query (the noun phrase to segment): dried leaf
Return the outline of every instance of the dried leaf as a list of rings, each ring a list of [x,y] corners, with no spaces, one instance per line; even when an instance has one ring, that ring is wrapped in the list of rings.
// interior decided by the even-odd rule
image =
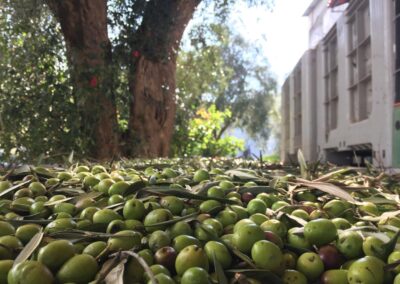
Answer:
[[[361,218],[363,220],[375,222],[380,222],[384,223],[390,218],[395,217],[400,214],[400,210],[396,210],[398,211],[391,211],[383,213],[381,216],[375,217],[369,216],[365,216]]]
[[[145,271],[149,277],[152,284],[156,284],[158,283],[156,279],[155,278],[154,274],[150,268],[145,260],[137,254],[135,252],[131,251],[123,251],[122,253],[126,254],[133,257],[138,260],[139,264],[141,264]]]
[[[19,254],[14,261],[13,266],[17,265],[17,264],[27,260],[40,244],[44,234],[41,227],[39,232],[35,234],[32,238],[25,246]]]
[[[356,169],[354,168],[346,167],[348,168],[342,168],[328,173],[323,175],[318,178],[313,180],[315,182],[322,182],[327,181],[331,178],[335,176],[343,174],[351,170]]]
[[[123,276],[124,272],[125,264],[127,261],[126,257],[125,259],[123,259],[108,273],[104,280],[105,282],[105,284],[124,284],[123,280]]]
[[[259,178],[254,174],[242,169],[233,169],[225,172],[225,174],[231,176],[240,180],[246,181],[255,180]]]
[[[96,284],[104,283],[104,281],[107,276],[114,268],[120,264],[122,258],[121,257],[121,253],[119,252],[106,261],[104,263],[101,267],[100,271],[98,272],[94,281],[92,282]]]
[[[297,155],[298,161],[300,168],[300,170],[302,178],[307,179],[309,179],[309,172],[308,167],[306,162],[302,151],[300,150],[302,149],[298,149]]]
[[[74,152],[73,149],[68,157],[68,160],[69,164],[73,164],[74,154]]]

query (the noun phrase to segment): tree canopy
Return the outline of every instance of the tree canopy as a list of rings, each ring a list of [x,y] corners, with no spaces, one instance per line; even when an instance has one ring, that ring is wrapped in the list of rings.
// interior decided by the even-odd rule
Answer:
[[[275,87],[266,62],[255,61],[241,55],[256,56],[256,50],[223,22],[237,1],[181,0],[140,0],[51,1],[18,1],[2,0],[0,12],[0,147],[7,154],[12,150],[19,149],[25,157],[32,158],[42,154],[52,156],[65,154],[73,150],[78,154],[101,158],[122,155],[146,156],[192,154],[205,155],[205,152],[176,151],[177,148],[188,149],[188,126],[199,117],[199,111],[204,110],[223,118],[217,130],[213,130],[213,139],[221,138],[228,127],[243,127],[252,136],[268,137],[269,129],[263,121],[267,121]],[[180,52],[182,36],[197,6],[196,17],[202,17],[203,24],[191,26],[188,36],[192,46]],[[266,5],[272,2],[267,0],[244,1],[249,5]],[[175,129],[174,141],[171,153],[169,143]],[[80,18],[82,14],[88,13],[94,17]],[[204,11],[212,9],[213,17]]]

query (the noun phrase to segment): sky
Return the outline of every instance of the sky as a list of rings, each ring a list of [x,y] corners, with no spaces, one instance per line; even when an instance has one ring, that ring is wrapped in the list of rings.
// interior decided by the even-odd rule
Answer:
[[[251,41],[258,43],[263,47],[264,53],[270,64],[271,70],[276,76],[280,87],[283,84],[284,80],[294,67],[307,48],[308,44],[308,31],[309,23],[307,18],[302,16],[312,0],[275,0],[275,5],[271,11],[255,7],[249,8],[242,4],[237,5],[235,13],[237,29],[241,32],[241,34]]]
[[[281,86],[308,47],[308,37],[309,21],[303,14],[313,0],[275,0],[275,5],[271,11],[257,7],[249,8],[242,4],[237,5],[235,12],[235,24],[236,28],[246,39],[262,47],[264,56],[269,62],[271,69],[277,80],[278,84],[278,95]],[[241,129],[234,129],[230,134],[237,137],[246,139],[246,147],[249,147],[254,154],[258,154],[260,150],[255,141],[249,139]],[[277,146],[277,139],[272,135],[263,150],[265,156],[275,153]]]

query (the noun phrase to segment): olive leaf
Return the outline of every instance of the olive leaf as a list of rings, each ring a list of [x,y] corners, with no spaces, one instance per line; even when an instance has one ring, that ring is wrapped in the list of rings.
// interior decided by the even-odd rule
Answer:
[[[190,190],[194,193],[200,195],[206,195],[207,192],[211,187],[216,186],[221,182],[218,181],[214,181],[212,182],[208,182],[204,184],[202,183],[196,185]]]
[[[249,181],[254,180],[259,178],[259,177],[255,175],[255,174],[244,169],[233,169],[225,172],[225,174],[237,179],[245,181]]]
[[[117,266],[119,265],[124,258],[122,256],[121,252],[119,252],[111,256],[113,257],[109,259],[104,262],[96,276],[95,279],[91,284],[97,284],[104,283],[105,278],[106,278],[111,271]]]
[[[215,197],[204,196],[196,194],[189,192],[186,190],[181,190],[162,187],[146,187],[148,188],[144,188],[141,190],[149,193],[167,195],[172,195],[183,198],[198,200],[214,200],[218,201],[222,203],[235,204],[235,201],[228,199],[219,198]]]
[[[73,149],[69,155],[67,160],[69,164],[73,164],[74,156],[74,151]]]
[[[11,171],[8,175],[8,176],[13,177],[18,176],[22,176],[29,175],[31,172],[31,167],[30,169],[29,165],[23,165],[19,167],[11,170]]]
[[[341,175],[349,171],[354,169],[355,168],[347,167],[345,168],[343,168],[335,170],[331,172],[325,174],[321,176],[316,179],[312,180],[315,182],[322,182],[327,181],[331,178],[335,176]]]
[[[393,252],[396,246],[398,238],[399,238],[400,234],[400,229],[390,240],[390,241],[383,245],[383,248],[385,252],[385,259]]]
[[[234,247],[224,242],[223,242],[226,246],[231,252],[232,253],[237,257],[246,263],[249,267],[253,268],[257,268],[256,267],[252,259],[251,258]]]
[[[300,225],[305,226],[308,222],[303,219],[296,216],[295,216],[288,214],[284,213],[282,216],[283,217],[285,217],[295,222]]]
[[[67,197],[59,200],[49,201],[48,201],[44,203],[44,206],[52,206],[57,204],[64,203],[66,201],[72,200],[74,198],[72,197]]]
[[[296,180],[298,183],[311,188],[317,189],[324,192],[340,198],[343,199],[352,203],[356,203],[356,200],[347,192],[343,190],[339,187],[335,185],[329,183],[310,181],[298,178]]]
[[[58,188],[55,190],[53,191],[56,193],[69,195],[67,196],[80,196],[86,193],[85,192],[85,191],[81,189],[77,188],[63,187],[62,188]]]
[[[147,274],[149,277],[152,284],[158,284],[158,283],[153,272],[152,271],[145,260],[133,251],[122,251],[122,254],[126,254],[135,258],[144,269]]]
[[[198,223],[198,226],[203,229],[203,230],[208,236],[211,240],[214,240],[219,242],[223,244],[227,247],[229,251],[243,261],[248,265],[253,268],[257,268],[256,267],[252,259],[245,254],[241,252],[233,246],[216,236],[214,231],[206,226],[203,225],[205,224]]]
[[[371,202],[375,204],[392,204],[396,205],[399,203],[396,200],[383,198],[384,197],[370,197],[366,198],[363,198],[363,201],[366,202]]]
[[[152,227],[166,225],[171,225],[176,223],[180,221],[186,220],[188,222],[193,220],[197,218],[197,217],[200,213],[200,211],[198,211],[191,214],[188,214],[188,215],[172,219],[172,220],[165,221],[148,225],[143,225],[146,227]]]
[[[251,193],[255,195],[259,194],[260,193],[274,193],[280,190],[277,189],[269,186],[252,186],[250,187],[239,187],[238,192],[241,194],[247,192]]]
[[[228,284],[228,281],[224,273],[223,269],[221,265],[217,260],[215,254],[215,252],[213,252],[212,255],[213,255],[213,259],[214,269],[217,276],[218,283],[221,284]]]
[[[127,261],[127,259],[125,258],[121,260],[120,261],[106,276],[104,280],[105,284],[124,284],[123,278],[124,272],[125,264]]]
[[[302,149],[298,149],[297,153],[297,157],[300,168],[300,170],[302,178],[307,179],[309,179],[309,174],[308,167],[306,162],[302,151],[300,150]]]
[[[34,219],[25,220],[21,219],[11,219],[6,221],[14,225],[18,226],[26,224],[30,224],[34,223],[35,224],[46,225],[50,223],[55,220]]]
[[[391,211],[383,213],[382,215],[377,217],[367,216],[362,217],[361,219],[364,220],[375,222],[384,222],[389,219],[393,217],[395,217],[400,214],[400,210],[395,210],[397,211]]]
[[[23,261],[27,260],[40,244],[44,234],[42,228],[40,228],[40,231],[34,235],[31,239],[25,246],[19,254],[15,259],[13,265],[13,267],[19,263],[23,262]]]
[[[384,266],[384,270],[387,271],[391,271],[397,268],[400,264],[400,260],[398,260],[394,262],[386,265]]]
[[[11,192],[24,186],[31,182],[31,180],[29,180],[19,183],[18,184],[11,187],[5,190],[0,193],[0,197],[4,196]]]

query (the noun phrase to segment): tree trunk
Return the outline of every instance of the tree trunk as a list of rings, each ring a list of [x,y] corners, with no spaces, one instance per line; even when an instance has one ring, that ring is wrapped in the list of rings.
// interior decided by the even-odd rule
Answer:
[[[129,129],[129,135],[130,145],[129,154],[136,156],[151,157],[168,156],[174,127],[176,108],[175,98],[176,76],[176,61],[180,43],[183,33],[197,6],[202,0],[153,0],[148,3],[145,11],[142,24],[138,30],[132,43],[133,60],[130,72],[130,90],[132,94],[132,100],[130,108]]]
[[[68,59],[70,65],[71,73],[77,99],[77,104],[81,111],[81,118],[82,135],[84,139],[88,139],[89,143],[84,144],[84,148],[89,148],[89,154],[98,159],[107,159],[118,153],[118,134],[115,100],[112,88],[112,69],[111,46],[107,31],[107,0],[47,0],[48,5],[59,21],[66,43]]]

